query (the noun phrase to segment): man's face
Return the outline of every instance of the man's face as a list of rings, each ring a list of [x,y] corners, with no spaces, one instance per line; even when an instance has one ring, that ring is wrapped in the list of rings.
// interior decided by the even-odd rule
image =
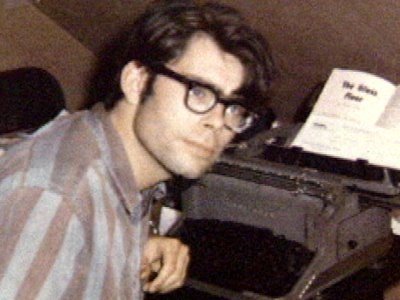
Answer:
[[[224,108],[220,103],[206,114],[197,114],[187,109],[184,102],[186,87],[178,81],[162,75],[157,75],[153,87],[153,93],[139,106],[134,126],[135,134],[146,150],[168,172],[184,176],[188,178],[197,178],[212,165],[235,134],[224,126]],[[191,79],[210,84],[222,91],[225,96],[229,96],[242,85],[245,69],[236,57],[221,50],[217,44],[209,37],[203,34],[197,34],[189,41],[186,49],[182,56],[166,65],[170,69]]]

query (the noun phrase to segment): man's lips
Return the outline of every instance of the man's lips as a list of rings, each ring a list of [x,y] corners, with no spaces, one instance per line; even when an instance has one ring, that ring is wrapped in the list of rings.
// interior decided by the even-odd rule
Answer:
[[[191,140],[184,140],[184,143],[188,145],[191,148],[195,149],[195,151],[203,156],[212,156],[214,155],[216,151],[213,146],[207,145],[203,143]]]

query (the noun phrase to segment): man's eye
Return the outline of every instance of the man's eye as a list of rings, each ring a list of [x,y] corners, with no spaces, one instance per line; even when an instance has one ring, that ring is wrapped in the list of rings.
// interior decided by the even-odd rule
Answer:
[[[232,115],[244,115],[246,113],[246,109],[243,107],[239,105],[235,104],[231,105],[230,104],[227,108],[228,113]]]
[[[190,93],[192,97],[193,96],[199,99],[206,98],[208,94],[206,89],[200,86],[194,86],[190,89]]]

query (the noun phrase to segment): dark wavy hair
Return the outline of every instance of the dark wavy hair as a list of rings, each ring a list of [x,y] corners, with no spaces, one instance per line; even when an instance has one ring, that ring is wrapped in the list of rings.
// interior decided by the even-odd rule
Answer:
[[[96,95],[97,99],[104,102],[106,109],[111,109],[123,96],[120,86],[120,74],[123,67],[131,61],[137,61],[145,65],[152,63],[166,63],[182,55],[189,40],[195,33],[202,32],[212,37],[223,50],[237,57],[245,67],[246,72],[245,81],[238,93],[251,101],[249,104],[256,108],[263,106],[268,98],[269,86],[275,74],[275,69],[268,45],[262,35],[249,26],[237,10],[231,7],[216,3],[207,3],[199,5],[189,0],[162,0],[153,2],[124,33],[125,42],[122,47],[118,46],[115,57],[108,55],[106,66],[110,70],[110,62],[114,63],[114,74],[110,74],[104,78],[101,87],[104,91],[103,96]],[[150,77],[147,92],[154,77]],[[106,88],[107,82],[112,84]]]

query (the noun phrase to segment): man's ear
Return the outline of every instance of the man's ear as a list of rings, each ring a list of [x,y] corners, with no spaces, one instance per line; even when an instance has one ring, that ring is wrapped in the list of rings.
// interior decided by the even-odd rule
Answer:
[[[135,61],[132,61],[125,65],[121,73],[121,78],[120,82],[121,88],[125,96],[125,100],[131,104],[139,104],[141,94],[145,86],[148,76],[146,69]]]

